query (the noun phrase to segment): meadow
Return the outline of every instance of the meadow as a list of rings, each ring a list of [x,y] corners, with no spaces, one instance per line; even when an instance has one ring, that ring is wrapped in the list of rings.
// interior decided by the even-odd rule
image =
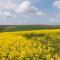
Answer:
[[[8,32],[0,32],[0,60],[60,60],[60,29],[48,29],[46,30],[36,30],[26,31],[22,31]]]

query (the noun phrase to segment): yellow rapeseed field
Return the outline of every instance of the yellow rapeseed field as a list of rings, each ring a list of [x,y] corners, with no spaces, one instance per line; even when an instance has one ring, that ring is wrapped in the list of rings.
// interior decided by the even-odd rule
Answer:
[[[36,30],[26,31],[22,31],[8,32],[0,32],[0,60],[60,60],[60,29],[51,29],[49,30]]]

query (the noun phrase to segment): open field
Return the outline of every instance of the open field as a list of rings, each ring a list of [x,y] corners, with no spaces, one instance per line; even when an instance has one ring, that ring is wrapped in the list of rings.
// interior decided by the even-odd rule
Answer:
[[[4,33],[0,32],[0,60],[60,60],[60,29],[49,29],[47,30],[38,30],[24,31],[9,32],[2,32]]]

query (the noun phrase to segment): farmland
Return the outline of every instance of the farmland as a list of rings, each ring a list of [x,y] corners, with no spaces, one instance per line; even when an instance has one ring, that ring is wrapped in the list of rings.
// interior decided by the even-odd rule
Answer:
[[[21,31],[7,32],[2,32],[4,33],[0,32],[0,60],[60,60],[60,29],[48,29],[46,30],[37,30],[25,31]]]
[[[46,29],[44,30],[49,29],[60,29],[60,25],[0,25],[0,31],[4,32],[8,32],[17,31],[22,31],[35,30],[41,30]]]

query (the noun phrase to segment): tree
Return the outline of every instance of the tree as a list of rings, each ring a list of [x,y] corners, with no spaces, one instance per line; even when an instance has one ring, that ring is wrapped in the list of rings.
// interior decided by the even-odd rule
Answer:
[[[4,28],[5,30],[5,25],[0,25],[0,32],[3,32]]]

